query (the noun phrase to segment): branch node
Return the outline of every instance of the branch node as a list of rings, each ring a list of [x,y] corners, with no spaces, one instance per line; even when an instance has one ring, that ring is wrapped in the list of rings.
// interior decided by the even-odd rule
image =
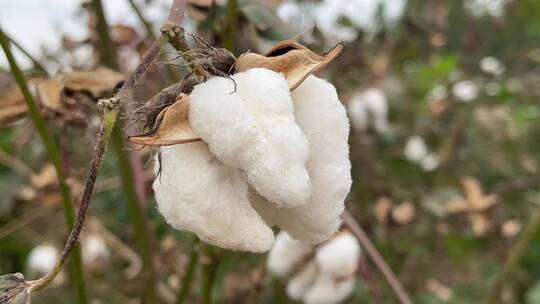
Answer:
[[[119,109],[120,105],[120,98],[116,97],[113,97],[104,99],[100,99],[97,104],[97,105],[100,110],[113,109]]]

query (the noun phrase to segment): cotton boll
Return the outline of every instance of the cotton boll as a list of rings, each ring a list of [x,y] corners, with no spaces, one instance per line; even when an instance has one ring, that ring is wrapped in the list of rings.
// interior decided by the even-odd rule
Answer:
[[[264,252],[270,249],[273,241],[273,233],[251,206],[247,198],[247,185],[244,175],[240,170],[226,166],[214,157],[204,142],[161,147],[161,173],[153,183],[157,204],[160,212],[170,225],[178,229],[185,229],[194,232],[203,240],[211,244],[230,249],[257,252]],[[158,158],[155,157],[155,167],[159,168]]]
[[[423,138],[419,136],[412,136],[407,140],[404,151],[404,154],[407,159],[412,162],[420,162],[427,156],[428,152],[427,147]]]
[[[336,232],[340,224],[340,216],[344,208],[344,201],[350,189],[351,182],[348,139],[349,133],[349,124],[344,107],[339,100],[334,86],[324,80],[310,76],[296,89],[291,93],[295,104],[295,113],[296,121],[309,139],[310,153],[307,165],[312,184],[312,192],[308,203],[304,206],[293,208],[276,208],[262,199],[253,194],[252,203],[267,222],[278,225],[295,239],[312,243],[319,243],[327,239]]]
[[[478,96],[479,90],[477,86],[473,81],[469,80],[464,80],[456,83],[452,86],[452,92],[455,97],[459,100],[465,102],[469,102],[473,100]]]
[[[59,252],[57,248],[52,245],[48,244],[44,244],[36,246],[32,249],[27,258],[26,264],[29,272],[42,275],[46,274],[53,270],[54,267],[59,256]]]
[[[494,57],[490,56],[486,57],[485,57],[480,60],[480,68],[485,72],[491,74],[495,76],[499,76],[503,74],[505,70],[505,66],[504,65],[501,61]]]
[[[308,244],[290,238],[288,234],[284,232],[281,232],[276,235],[274,244],[268,255],[267,266],[268,270],[277,276],[281,277],[286,275],[300,262],[312,252],[312,246]]]
[[[421,166],[424,171],[430,172],[436,169],[439,165],[439,157],[436,155],[432,153],[429,154],[421,160]]]
[[[329,274],[336,278],[341,278],[346,277],[355,273],[358,266],[358,261],[361,251],[358,241],[350,232],[342,232],[316,249],[315,260],[321,272]]]
[[[286,80],[281,74],[269,70],[257,68],[233,75],[232,79],[216,77],[196,86],[191,94],[190,115],[190,122],[194,130],[208,145],[217,158],[227,165],[242,169],[246,174],[249,182],[256,190],[270,201],[281,206],[292,207],[305,205],[310,193],[310,181],[306,166],[309,150],[309,144],[305,135],[295,122],[294,109]]]
[[[385,94],[381,89],[377,88],[369,88],[363,93],[366,106],[373,120],[373,127],[377,132],[382,133],[386,131],[388,127],[387,117],[388,115],[388,103],[387,98]]]
[[[345,279],[339,280],[336,279],[330,275],[323,273],[319,273],[315,282],[303,298],[305,304],[336,304],[341,302],[351,295],[354,288],[355,280],[354,276]]]
[[[100,235],[96,234],[91,234],[87,236],[82,240],[82,257],[85,264],[89,264],[102,263],[108,260],[110,255],[110,251],[103,239]]]
[[[291,278],[287,284],[286,289],[287,294],[290,298],[294,300],[298,300],[302,299],[314,282],[316,278],[317,274],[317,268],[316,264],[312,261],[311,261],[303,267],[298,273]]]

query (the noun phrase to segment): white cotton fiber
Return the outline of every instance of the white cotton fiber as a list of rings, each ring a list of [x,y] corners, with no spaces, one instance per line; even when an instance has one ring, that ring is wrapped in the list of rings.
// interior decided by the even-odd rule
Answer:
[[[26,264],[28,271],[32,273],[44,275],[53,270],[54,267],[59,256],[59,252],[57,248],[52,245],[48,244],[43,244],[35,247],[31,250],[27,258]]]
[[[322,273],[319,273],[316,278],[315,282],[305,295],[304,294],[303,300],[305,304],[336,304],[341,302],[351,295],[354,288],[355,280],[354,276],[341,280],[337,280],[330,275]]]
[[[294,109],[286,80],[281,74],[269,70],[257,68],[233,75],[232,79],[216,77],[196,86],[191,94],[190,109],[190,123],[194,130],[209,146],[213,154],[226,165],[242,169],[246,173],[248,181],[258,192],[272,202],[281,206],[294,207],[304,205],[310,194],[310,181],[306,166],[309,150],[309,145],[305,135],[295,122]]]
[[[273,241],[273,232],[252,208],[247,198],[247,185],[244,174],[238,169],[226,166],[213,156],[205,143],[200,142],[165,147],[160,148],[162,162],[161,167],[161,175],[157,177],[153,185],[159,210],[169,224],[178,229],[190,230],[195,233],[204,241],[225,248],[244,251],[261,252],[269,250]],[[154,165],[159,169],[158,156]]]
[[[290,238],[286,232],[279,232],[276,236],[273,246],[268,255],[267,263],[267,267],[270,272],[277,276],[282,277],[288,274],[296,266],[309,256],[313,249],[311,245]]]
[[[110,251],[102,237],[98,234],[92,233],[83,238],[82,242],[82,256],[84,263],[92,264],[98,262],[104,262],[108,260],[110,255]]]
[[[340,216],[344,209],[344,200],[350,190],[351,182],[348,139],[349,133],[349,122],[344,108],[339,99],[334,86],[324,80],[310,76],[296,89],[292,92],[295,108],[295,120],[309,139],[310,151],[307,167],[310,176],[312,187],[311,197],[305,206],[294,208],[276,208],[257,195],[252,193],[252,204],[267,222],[278,225],[295,239],[312,243],[319,243],[327,239],[336,232],[341,222]]]
[[[343,278],[352,275],[356,272],[361,251],[358,241],[350,232],[345,231],[338,234],[327,242],[317,248],[315,255],[315,260],[321,272],[329,274],[336,278]]]
[[[287,294],[291,299],[295,300],[299,300],[304,297],[304,296],[314,282],[317,275],[317,268],[314,262],[310,261],[296,274],[291,278],[287,284],[286,289]]]

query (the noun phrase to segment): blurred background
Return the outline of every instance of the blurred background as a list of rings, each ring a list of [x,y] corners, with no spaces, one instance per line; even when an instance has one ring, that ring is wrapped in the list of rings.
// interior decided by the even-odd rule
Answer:
[[[540,303],[540,167],[540,0],[321,0],[317,1],[271,0],[237,0],[232,6],[225,0],[188,0],[188,15],[184,21],[185,32],[197,33],[213,45],[230,49],[237,56],[249,50],[264,52],[280,40],[295,38],[316,52],[324,52],[342,40],[345,44],[344,52],[319,75],[334,83],[351,119],[350,155],[353,166],[353,187],[346,204],[416,303],[481,303],[498,288],[500,303]],[[213,276],[212,296],[216,303],[245,303],[250,299],[262,303],[291,303],[284,293],[284,282],[265,272],[264,256],[228,251],[201,245],[191,233],[172,230],[157,212],[151,189],[153,174],[147,149],[137,151],[125,143],[120,128],[101,170],[82,239],[84,273],[89,303],[175,303],[187,275],[193,275],[191,289],[185,296],[186,303],[199,303],[203,282]],[[100,119],[94,100],[108,95],[136,65],[159,31],[159,26],[166,17],[171,0],[117,0],[85,1],[49,0],[0,0],[0,27],[18,47],[12,47],[35,95],[40,95],[40,108],[59,147],[75,202],[80,195]],[[27,279],[37,278],[53,261],[67,234],[61,195],[55,174],[2,52],[0,66],[0,273],[24,272]],[[144,102],[165,86],[179,81],[186,72],[173,48],[164,51],[159,63],[133,95],[138,102]],[[63,276],[50,288],[35,294],[34,303],[74,303],[77,295],[67,267]],[[373,301],[365,280],[358,279],[350,303],[369,303]],[[391,292],[374,267],[371,276],[383,295],[384,303],[394,303]],[[125,134],[134,135],[139,130],[125,123]],[[109,31],[111,40],[104,40],[103,31]]]

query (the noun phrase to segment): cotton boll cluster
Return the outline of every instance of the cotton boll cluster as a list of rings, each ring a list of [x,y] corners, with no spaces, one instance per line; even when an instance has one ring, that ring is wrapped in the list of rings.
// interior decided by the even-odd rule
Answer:
[[[191,126],[204,142],[160,147],[161,161],[156,156],[156,170],[161,169],[161,175],[157,177],[153,185],[159,210],[168,222],[177,229],[186,229],[194,232],[204,241],[221,247],[243,251],[264,252],[272,246],[274,237],[269,225],[277,225],[299,240],[317,243],[324,241],[338,229],[345,199],[350,189],[351,183],[348,139],[349,125],[345,110],[338,98],[335,88],[326,81],[310,76],[291,93],[284,76],[269,70],[257,68],[233,75],[232,79],[216,77],[195,87],[190,97],[189,117]]]
[[[456,83],[452,86],[452,94],[460,101],[465,102],[469,102],[477,98],[479,93],[479,89],[477,85],[471,80],[464,80]]]
[[[352,122],[353,127],[358,131],[366,130],[369,127],[373,127],[379,134],[388,131],[388,113],[389,109],[388,102],[386,95],[381,89],[373,87],[352,96],[348,105],[348,112]]]
[[[428,148],[423,138],[419,136],[410,136],[405,144],[404,153],[406,159],[421,166],[423,170],[428,171],[432,171],[436,169],[439,165],[439,159],[437,155],[433,153],[430,153]]]
[[[288,279],[286,290],[290,298],[307,303],[328,304],[339,303],[349,297],[353,290],[356,279],[356,273],[358,266],[358,262],[361,251],[359,244],[355,237],[349,231],[342,231],[320,246],[316,247],[293,239],[285,232],[280,232],[276,237],[276,241],[268,256],[267,267],[270,272],[279,277]]]

